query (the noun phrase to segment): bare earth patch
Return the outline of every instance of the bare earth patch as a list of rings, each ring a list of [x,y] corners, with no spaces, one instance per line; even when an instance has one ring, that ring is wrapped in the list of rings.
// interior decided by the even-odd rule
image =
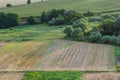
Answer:
[[[0,71],[24,71],[41,70],[39,71],[48,70],[70,70],[89,71],[114,71],[115,69],[115,60],[114,51],[114,47],[109,45],[96,44],[84,43],[80,42],[76,42],[61,40],[54,40],[56,41],[51,41],[47,43],[35,42],[29,42],[17,43],[13,43],[9,44],[0,50]]]
[[[24,73],[15,73],[9,72],[11,73],[0,73],[0,80],[21,80],[23,77]]]
[[[120,74],[119,73],[115,73],[110,72],[106,73],[88,73],[83,75],[83,80],[120,80]]]

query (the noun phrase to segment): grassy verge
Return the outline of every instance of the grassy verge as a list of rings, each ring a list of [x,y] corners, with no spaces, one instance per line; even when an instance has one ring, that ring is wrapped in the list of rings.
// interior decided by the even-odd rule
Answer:
[[[63,29],[65,28],[60,28],[64,26],[50,26],[50,27],[46,25],[25,25],[23,26],[18,26],[14,28],[4,29],[0,29],[0,41],[10,42],[13,41],[43,41],[48,40],[59,39],[63,38],[65,34],[63,33]]]
[[[48,71],[44,72],[26,72],[26,73],[22,80],[82,80],[82,77],[83,73],[78,71]]]
[[[120,61],[120,46],[117,46],[115,49],[116,53],[117,63],[116,67],[117,71],[120,71],[120,63],[119,65]]]

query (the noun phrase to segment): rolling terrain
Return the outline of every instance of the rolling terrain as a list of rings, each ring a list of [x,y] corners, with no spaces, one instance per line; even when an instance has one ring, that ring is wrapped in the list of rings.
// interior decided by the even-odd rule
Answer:
[[[32,16],[30,15],[34,16],[38,16],[44,11],[48,11],[52,9],[58,9],[75,10],[78,12],[94,11],[99,12],[104,12],[108,11],[115,12],[113,11],[118,12],[120,12],[120,7],[119,9],[120,4],[120,0],[113,0],[115,1],[111,0],[51,0],[44,2],[40,2],[28,5],[24,5],[8,8],[2,8],[1,7],[0,12],[13,12],[20,15],[21,17]],[[35,10],[33,11],[31,13],[31,10]]]

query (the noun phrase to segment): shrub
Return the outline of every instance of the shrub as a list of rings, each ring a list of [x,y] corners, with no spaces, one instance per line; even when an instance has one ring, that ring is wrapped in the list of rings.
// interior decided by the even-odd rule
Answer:
[[[117,45],[117,37],[115,36],[111,36],[110,41],[111,44],[116,45]]]
[[[120,17],[119,17],[115,20],[115,24],[113,28],[112,28],[114,31],[114,35],[120,35]]]
[[[73,40],[79,40],[83,38],[83,33],[81,28],[76,28],[72,31],[71,36]]]
[[[8,3],[6,6],[7,7],[12,7],[13,5]]]
[[[49,11],[47,16],[49,21],[53,18],[57,18],[59,15],[63,16],[65,11],[64,9],[58,9],[60,10],[52,9],[53,10]]]
[[[48,24],[49,26],[54,25],[60,25],[64,24],[64,18],[53,18],[52,20],[48,22]]]
[[[9,14],[1,13],[0,14],[0,28],[7,28],[17,26],[19,25],[19,16],[17,14],[7,13]]]
[[[102,40],[102,44],[103,43],[109,44],[110,42],[111,36],[107,35],[108,36],[103,36],[101,40]]]
[[[41,16],[40,17],[40,22],[43,23],[47,23],[48,22],[47,13],[46,12],[42,12]]]
[[[92,16],[94,16],[94,12],[91,12],[89,11],[82,14],[87,17]]]
[[[120,34],[117,38],[117,44],[120,45]]]
[[[70,11],[65,11],[64,16],[66,25],[67,24],[74,23],[71,21],[77,20],[84,17],[81,13],[78,13],[73,10],[68,10]]]
[[[27,4],[31,4],[31,0],[27,0]]]
[[[52,9],[51,11],[47,12],[43,12],[41,15],[40,19],[41,23],[49,23],[47,22],[52,20],[52,18],[57,18],[59,15],[63,16],[65,11],[64,9],[58,9],[60,10]]]
[[[71,37],[72,29],[71,27],[66,27],[64,31],[65,34],[69,37]]]
[[[86,23],[85,19],[81,19],[83,18],[80,19],[73,23],[73,28],[78,28],[79,26],[82,30],[84,32],[86,28]]]
[[[114,21],[109,19],[105,20],[100,23],[99,29],[100,27],[100,32],[104,35],[113,35],[114,33],[114,28],[113,30],[114,25]]]
[[[17,14],[9,13],[7,14],[6,15],[6,26],[9,27],[18,26],[19,24],[19,16]]]
[[[27,21],[29,23],[27,24],[33,25],[37,23],[37,21],[35,17],[31,16],[30,16]]]
[[[96,32],[92,32],[89,37],[89,41],[92,42],[99,42],[101,40],[102,34],[98,31],[94,31]]]

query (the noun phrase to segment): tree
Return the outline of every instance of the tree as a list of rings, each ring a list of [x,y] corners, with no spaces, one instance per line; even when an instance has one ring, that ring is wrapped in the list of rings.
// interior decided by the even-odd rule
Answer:
[[[30,16],[27,21],[29,23],[27,24],[33,25],[37,23],[37,21],[35,17],[31,16]]]
[[[117,37],[115,36],[111,36],[110,41],[111,44],[116,45],[117,45]]]
[[[40,17],[40,22],[43,23],[47,23],[48,21],[48,20],[46,12],[42,12],[41,16]]]
[[[64,33],[68,36],[66,37],[71,37],[72,29],[72,27],[66,27],[64,31]]]
[[[31,0],[27,0],[27,4],[31,4]]]
[[[76,28],[72,31],[71,36],[73,40],[81,40],[79,39],[83,38],[83,33],[81,28]]]
[[[86,20],[82,18],[73,23],[73,28],[77,28],[80,27],[81,28],[83,32],[85,32],[86,26]]]
[[[101,40],[102,34],[98,31],[94,31],[96,32],[92,32],[89,37],[89,41],[92,42],[97,42]]]
[[[19,16],[16,14],[10,13],[4,14],[6,13],[0,13],[0,28],[7,28],[17,26],[19,25]]]
[[[99,29],[100,27],[100,32],[104,35],[113,35],[114,33],[115,32],[113,26],[114,28],[114,21],[109,19],[107,19],[103,21],[100,23]]]
[[[110,42],[110,40],[111,36],[107,35],[108,36],[103,36],[101,40],[102,40],[103,43],[109,44]]]
[[[6,6],[7,7],[12,7],[13,5],[8,3]]]
[[[7,14],[6,15],[6,28],[17,26],[19,25],[19,16],[17,14],[9,13]]]

